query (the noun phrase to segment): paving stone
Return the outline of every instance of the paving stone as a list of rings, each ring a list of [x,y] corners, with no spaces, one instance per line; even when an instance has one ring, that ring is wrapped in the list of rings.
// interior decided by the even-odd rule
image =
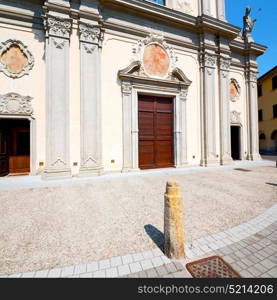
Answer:
[[[136,263],[131,263],[129,266],[132,273],[136,273],[142,271],[142,268],[139,262],[134,262]]]
[[[178,272],[179,271],[184,270],[184,266],[179,262],[177,261],[173,261],[174,264]]]
[[[142,261],[144,258],[142,254],[141,253],[137,253],[132,255],[133,257],[133,261],[135,262]]]
[[[263,266],[264,266],[269,269],[273,269],[272,268],[276,267],[276,264],[271,261],[272,260],[266,259],[260,262]]]
[[[166,264],[167,264],[171,262],[171,260],[165,256],[163,256],[165,255],[161,256],[161,258],[165,265]]]
[[[240,259],[245,257],[245,254],[241,252],[243,251],[240,250],[233,253]]]
[[[245,265],[249,267],[253,265],[254,263],[250,260],[248,258],[245,258],[241,259],[241,262],[245,264]]]
[[[276,249],[273,249],[269,247],[265,247],[263,250],[269,255],[271,256],[272,255],[275,253],[276,253]]]
[[[68,266],[70,267],[65,267],[61,269],[61,277],[73,276],[72,275],[74,274],[74,270],[75,266]]]
[[[120,276],[122,276],[127,275],[131,273],[130,269],[128,265],[124,265],[116,267],[118,268],[119,277]]]
[[[57,278],[61,276],[61,268],[57,268],[49,270],[48,277],[49,278]]]
[[[98,270],[100,271],[93,272],[93,278],[106,278],[106,275],[105,270]],[[124,275],[126,275],[125,273]]]
[[[111,267],[111,264],[109,259],[105,259],[107,260],[103,260],[99,261],[99,270],[107,269]]]
[[[131,274],[130,274],[126,277],[131,278],[139,278],[140,277],[139,273],[133,273]]]
[[[234,259],[232,256],[227,255],[222,257],[223,259],[224,260],[228,263],[230,264],[236,261]]]
[[[259,262],[261,260],[259,259],[255,256],[254,255],[250,255],[246,257],[255,264]]]
[[[22,278],[34,278],[35,274],[35,273],[33,270],[32,272],[28,272],[22,273]]]
[[[166,264],[165,267],[167,269],[168,273],[172,273],[177,272],[177,269],[174,263],[169,263],[171,264]]]
[[[150,278],[157,278],[158,276],[157,272],[156,272],[155,268],[151,269],[145,271],[149,279]]]
[[[140,272],[138,274],[140,279],[141,278],[147,278],[148,277],[145,271]]]
[[[80,265],[76,265],[74,270],[74,274],[82,274],[87,272],[86,268],[86,264],[78,264]]]
[[[12,274],[7,277],[9,278],[21,278],[22,277],[22,273],[18,273],[16,274]],[[36,274],[33,276],[36,277]]]
[[[258,278],[262,273],[261,271],[254,266],[252,266],[248,268],[247,271],[251,273],[254,277]]]
[[[158,274],[160,277],[168,273],[167,272],[167,271],[165,267],[164,266],[160,266],[156,268],[156,270]]]
[[[277,256],[271,256],[267,259],[269,259],[274,263],[277,265]]]
[[[141,265],[143,270],[145,270],[150,269],[154,267],[150,259],[146,259],[148,260],[144,260],[140,262]]]
[[[111,267],[116,267],[122,265],[122,260],[120,256],[115,257],[111,258]]]
[[[166,274],[161,277],[165,278],[174,278],[173,274]]]
[[[247,269],[247,265],[246,265],[241,261],[236,261],[234,265],[238,266],[240,269],[241,270]],[[233,267],[233,264],[232,265]]]
[[[106,276],[107,278],[111,278],[118,277],[118,271],[116,267],[111,268],[107,269],[106,270]]]
[[[267,268],[259,263],[258,263],[254,265],[255,268],[259,270],[262,274],[266,272],[267,270]]]
[[[93,272],[98,271],[99,267],[98,262],[90,262],[92,263],[88,263],[87,266],[87,272]]]
[[[192,277],[185,271],[179,271],[181,272],[177,272],[172,274],[174,277],[175,278],[187,278]]]
[[[131,255],[129,254],[130,255],[126,255],[122,256],[122,260],[123,264],[128,264],[133,262],[133,259]]]
[[[241,277],[246,278],[253,278],[254,277],[251,273],[246,270],[244,270],[240,271],[240,273]]]
[[[274,278],[277,278],[277,266],[274,266],[276,267],[272,269],[267,272],[269,274]]]
[[[84,273],[79,275],[79,278],[92,278],[93,276],[93,272],[87,272],[89,273]]]
[[[155,257],[151,259],[152,263],[154,267],[157,267],[164,264],[161,258],[159,257]]]
[[[262,278],[272,278],[272,276],[268,273],[267,272],[265,273],[259,276]]]
[[[48,276],[49,270],[47,269],[45,270],[36,271],[35,276],[35,278],[47,278]]]
[[[152,249],[152,252],[155,257],[157,256],[161,256],[165,254],[158,248],[154,248],[156,249]]]
[[[150,249],[149,251],[146,251],[142,253],[142,254],[145,259],[149,259],[154,257],[153,253]]]

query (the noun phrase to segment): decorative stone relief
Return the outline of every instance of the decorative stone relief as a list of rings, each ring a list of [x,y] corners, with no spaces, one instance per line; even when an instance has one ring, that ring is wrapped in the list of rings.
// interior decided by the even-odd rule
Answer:
[[[122,86],[122,93],[126,95],[127,95],[131,94],[132,90],[132,85],[128,82],[122,82],[121,88]]]
[[[33,113],[33,109],[31,105],[32,98],[28,96],[22,96],[16,93],[9,93],[4,95],[0,95],[0,113],[3,114],[24,115],[32,115]]]
[[[202,62],[205,67],[209,67],[214,68],[216,64],[216,55],[205,52],[202,56]]]
[[[230,68],[231,62],[231,58],[227,57],[220,56],[219,61],[219,65],[221,70],[223,70],[228,71]]]
[[[49,35],[65,38],[69,38],[69,36],[71,32],[71,27],[72,23],[70,19],[62,18],[55,16],[49,16],[45,19],[45,23],[44,24],[46,28],[45,28]]]
[[[148,77],[163,78],[169,78],[172,72],[176,66],[177,57],[172,47],[167,44],[163,36],[154,34],[150,34],[149,36],[144,39],[138,41],[137,45],[133,47],[134,61],[142,62],[139,75]]]
[[[12,78],[19,78],[25,75],[29,74],[30,70],[34,67],[34,58],[32,54],[28,49],[26,45],[24,45],[20,40],[11,39],[4,42],[0,43],[0,70],[6,75]]]
[[[236,102],[236,101],[240,99],[239,98],[241,93],[241,89],[239,84],[238,83],[236,79],[232,78],[230,81],[229,86],[230,95],[230,99],[231,101]]]
[[[87,43],[100,44],[102,43],[104,36],[104,34],[100,27],[91,24],[80,22],[79,23],[79,27],[80,41],[87,42]]]
[[[191,4],[189,0],[174,0],[173,3],[173,9],[175,9],[183,12],[188,14],[192,14],[193,12],[192,7],[191,9]]]
[[[230,118],[231,123],[237,124],[241,124],[241,113],[240,113],[236,111],[231,111]]]

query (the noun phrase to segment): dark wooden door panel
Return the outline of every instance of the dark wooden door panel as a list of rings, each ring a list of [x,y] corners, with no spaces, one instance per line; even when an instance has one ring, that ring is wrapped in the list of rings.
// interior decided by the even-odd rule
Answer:
[[[8,153],[8,146],[7,135],[5,131],[6,130],[0,130],[0,176],[4,176],[8,174],[9,172]]]
[[[139,167],[142,169],[172,167],[174,163],[173,146],[173,100],[170,98],[162,98],[140,95],[138,103],[138,114],[139,136]]]

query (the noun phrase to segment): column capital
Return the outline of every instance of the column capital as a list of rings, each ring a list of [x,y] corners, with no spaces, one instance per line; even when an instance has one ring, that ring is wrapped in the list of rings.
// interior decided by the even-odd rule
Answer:
[[[72,27],[72,19],[64,17],[62,17],[54,15],[46,14],[44,21],[44,24],[47,36],[53,36],[61,38],[69,39],[71,33]]]
[[[216,67],[216,61],[217,55],[213,53],[208,52],[204,52],[200,54],[200,63],[201,67],[214,68]]]
[[[126,81],[122,81],[122,85],[121,86],[123,95],[127,96],[131,94],[132,92],[132,87],[131,83]]]
[[[87,23],[88,22],[79,21],[79,33],[80,41],[86,43],[96,44],[100,46],[102,45],[102,43],[104,36],[104,32],[102,28],[97,24],[98,25]]]
[[[231,58],[228,56],[224,56],[220,55],[218,58],[219,62],[219,67],[221,71],[229,71],[230,69],[231,62]]]

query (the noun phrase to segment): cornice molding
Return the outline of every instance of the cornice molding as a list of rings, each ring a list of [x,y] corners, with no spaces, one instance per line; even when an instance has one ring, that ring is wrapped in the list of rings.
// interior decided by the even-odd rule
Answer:
[[[19,115],[32,116],[33,114],[33,109],[31,105],[31,102],[33,98],[29,96],[21,96],[20,94],[16,93],[7,93],[9,94],[0,95],[0,114],[13,115]]]

